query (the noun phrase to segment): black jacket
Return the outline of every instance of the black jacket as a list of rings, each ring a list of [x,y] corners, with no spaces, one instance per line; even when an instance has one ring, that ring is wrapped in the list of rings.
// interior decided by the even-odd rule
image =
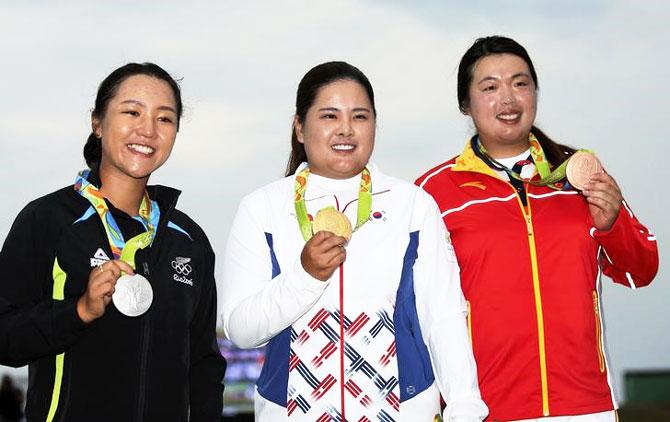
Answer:
[[[221,421],[223,378],[226,364],[218,349],[215,332],[216,318],[216,296],[214,276],[214,254],[204,232],[186,215],[174,208],[180,191],[160,186],[147,187],[150,197],[158,203],[162,214],[153,245],[136,253],[136,270],[150,281],[155,294],[151,308],[142,316],[133,318],[121,315],[111,302],[102,317],[86,326],[76,313],[76,301],[85,292],[91,268],[107,257],[113,258],[102,223],[88,201],[69,186],[32,202],[21,211],[10,230],[0,254],[0,266],[4,274],[0,281],[0,363],[13,366],[30,364],[26,414],[29,421],[46,421],[51,410],[53,421],[185,421],[190,416],[190,421]],[[107,202],[126,240],[145,230],[141,224]]]

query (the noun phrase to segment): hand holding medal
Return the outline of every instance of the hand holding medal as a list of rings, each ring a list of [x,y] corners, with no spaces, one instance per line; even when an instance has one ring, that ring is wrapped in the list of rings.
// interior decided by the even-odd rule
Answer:
[[[346,258],[345,245],[350,239],[354,231],[360,228],[368,221],[371,210],[371,178],[367,167],[362,170],[359,192],[356,227],[352,229],[351,224],[346,216],[334,207],[327,207],[318,211],[313,222],[309,220],[304,198],[309,172],[309,167],[305,167],[296,177],[295,192],[295,205],[296,215],[301,233],[306,242],[301,255],[301,262],[304,268],[309,274],[318,279],[324,281],[328,280],[338,266],[343,263]]]
[[[609,230],[616,219],[623,199],[621,192],[615,180],[605,172],[598,158],[591,152],[584,150],[578,150],[567,161],[556,170],[560,175],[563,171],[571,186],[580,191],[589,204],[589,208],[595,227],[599,230]]]
[[[77,311],[79,316],[83,322],[89,323],[103,315],[107,306],[110,302],[115,291],[117,282],[122,272],[133,274],[134,272],[131,266],[124,262],[119,260],[113,260],[94,268],[90,273],[87,288],[85,292],[80,298],[77,303]]]
[[[78,175],[75,185],[75,190],[89,201],[97,212],[104,227],[115,260],[110,264],[106,263],[91,272],[89,279],[89,288],[84,296],[79,300],[77,309],[80,317],[84,322],[90,322],[102,316],[111,299],[118,311],[127,316],[135,317],[144,314],[149,308],[153,301],[153,290],[148,280],[140,274],[134,274],[135,262],[135,256],[138,250],[143,249],[151,244],[155,236],[155,232],[160,216],[160,211],[158,207],[149,197],[145,190],[139,209],[139,215],[148,230],[126,241],[119,228],[103,197],[95,186],[88,182],[88,172],[83,172]],[[96,288],[88,294],[94,279]],[[111,271],[106,275],[107,265]]]
[[[565,172],[568,180],[572,186],[581,191],[589,204],[589,209],[596,228],[603,231],[609,230],[616,219],[623,199],[621,192],[615,180],[605,172],[597,157],[592,153],[585,151],[577,151],[568,160]]]
[[[352,229],[351,224],[345,215],[333,207],[327,207],[318,211],[312,225],[312,229],[315,234],[306,244],[301,255],[301,261],[305,269],[309,274],[318,279],[324,281],[328,280],[338,266],[346,260],[346,250],[344,246],[349,240],[352,234]]]
[[[593,153],[586,150],[578,150],[554,171],[550,173],[545,170],[546,179],[550,181],[565,177],[572,187],[580,191],[589,204],[589,208],[595,227],[599,230],[609,230],[616,219],[623,199],[621,192],[615,180],[605,172],[599,160]],[[538,166],[539,173],[543,174],[542,169]]]
[[[619,213],[620,207],[622,206],[623,198],[620,188],[614,179],[608,174],[602,171],[590,176],[582,192],[588,203],[590,212],[596,229],[602,231],[606,231],[610,229],[614,223]]]
[[[301,263],[306,272],[314,277],[322,281],[327,281],[332,275],[339,265],[345,261],[346,257],[346,251],[344,245],[348,242],[346,238],[334,234],[328,231],[319,231],[306,242],[301,254]]]

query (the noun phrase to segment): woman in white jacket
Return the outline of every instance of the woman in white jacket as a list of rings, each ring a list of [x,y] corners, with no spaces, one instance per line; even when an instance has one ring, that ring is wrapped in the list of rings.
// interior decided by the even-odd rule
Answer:
[[[226,249],[220,297],[225,334],[240,348],[267,346],[266,360],[256,390],[256,421],[431,421],[440,414],[440,392],[447,403],[444,413],[447,420],[480,421],[488,414],[477,387],[476,370],[467,334],[465,305],[459,282],[459,270],[443,223],[433,199],[412,184],[384,175],[369,160],[374,146],[376,113],[372,86],[361,70],[341,61],[317,65],[306,74],[298,86],[291,155],[285,178],[259,189],[242,199]]]

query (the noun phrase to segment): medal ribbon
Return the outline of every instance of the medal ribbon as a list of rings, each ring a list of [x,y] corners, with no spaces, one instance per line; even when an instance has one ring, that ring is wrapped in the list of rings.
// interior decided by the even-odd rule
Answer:
[[[114,258],[126,262],[135,270],[135,255],[137,251],[150,245],[154,240],[160,217],[160,211],[157,203],[149,198],[148,194],[145,190],[139,211],[139,217],[132,217],[141,222],[147,231],[125,241],[118,225],[108,207],[103,196],[95,186],[88,181],[90,170],[84,170],[78,174],[75,180],[74,188],[78,193],[89,201],[99,216],[104,227]]]
[[[565,160],[562,164],[551,172],[550,164],[546,158],[540,143],[532,133],[529,133],[530,154],[540,176],[540,180],[535,181],[522,178],[519,174],[504,166],[497,161],[488,154],[485,148],[478,139],[473,144],[481,155],[485,157],[496,170],[505,171],[510,177],[520,181],[529,183],[538,186],[546,186],[555,190],[563,190],[569,187],[567,183],[562,186],[557,186],[556,183],[562,180],[566,177],[566,169],[569,159]],[[579,150],[583,152],[588,150]]]
[[[295,209],[301,233],[306,242],[313,236],[312,224],[309,219],[305,202],[304,196],[306,189],[308,176],[310,172],[309,167],[305,167],[296,177],[295,186]],[[372,198],[371,187],[371,177],[368,169],[365,167],[361,173],[361,178],[358,198],[357,217],[357,221],[353,231],[355,231],[364,225],[369,219],[371,211]]]

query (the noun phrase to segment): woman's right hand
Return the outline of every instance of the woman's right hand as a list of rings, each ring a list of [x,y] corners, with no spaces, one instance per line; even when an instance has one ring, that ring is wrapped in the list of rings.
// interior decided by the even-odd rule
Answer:
[[[116,283],[122,272],[129,274],[134,274],[133,268],[128,264],[119,260],[113,260],[105,263],[93,269],[90,274],[86,291],[80,298],[77,303],[77,312],[81,320],[86,323],[90,323],[104,314],[106,307],[111,300],[114,292]]]
[[[301,262],[304,269],[308,273],[313,277],[322,281],[328,280],[332,275],[337,267],[346,260],[346,253],[345,246],[348,239],[326,231],[318,231],[310,240],[306,242],[301,255]]]

